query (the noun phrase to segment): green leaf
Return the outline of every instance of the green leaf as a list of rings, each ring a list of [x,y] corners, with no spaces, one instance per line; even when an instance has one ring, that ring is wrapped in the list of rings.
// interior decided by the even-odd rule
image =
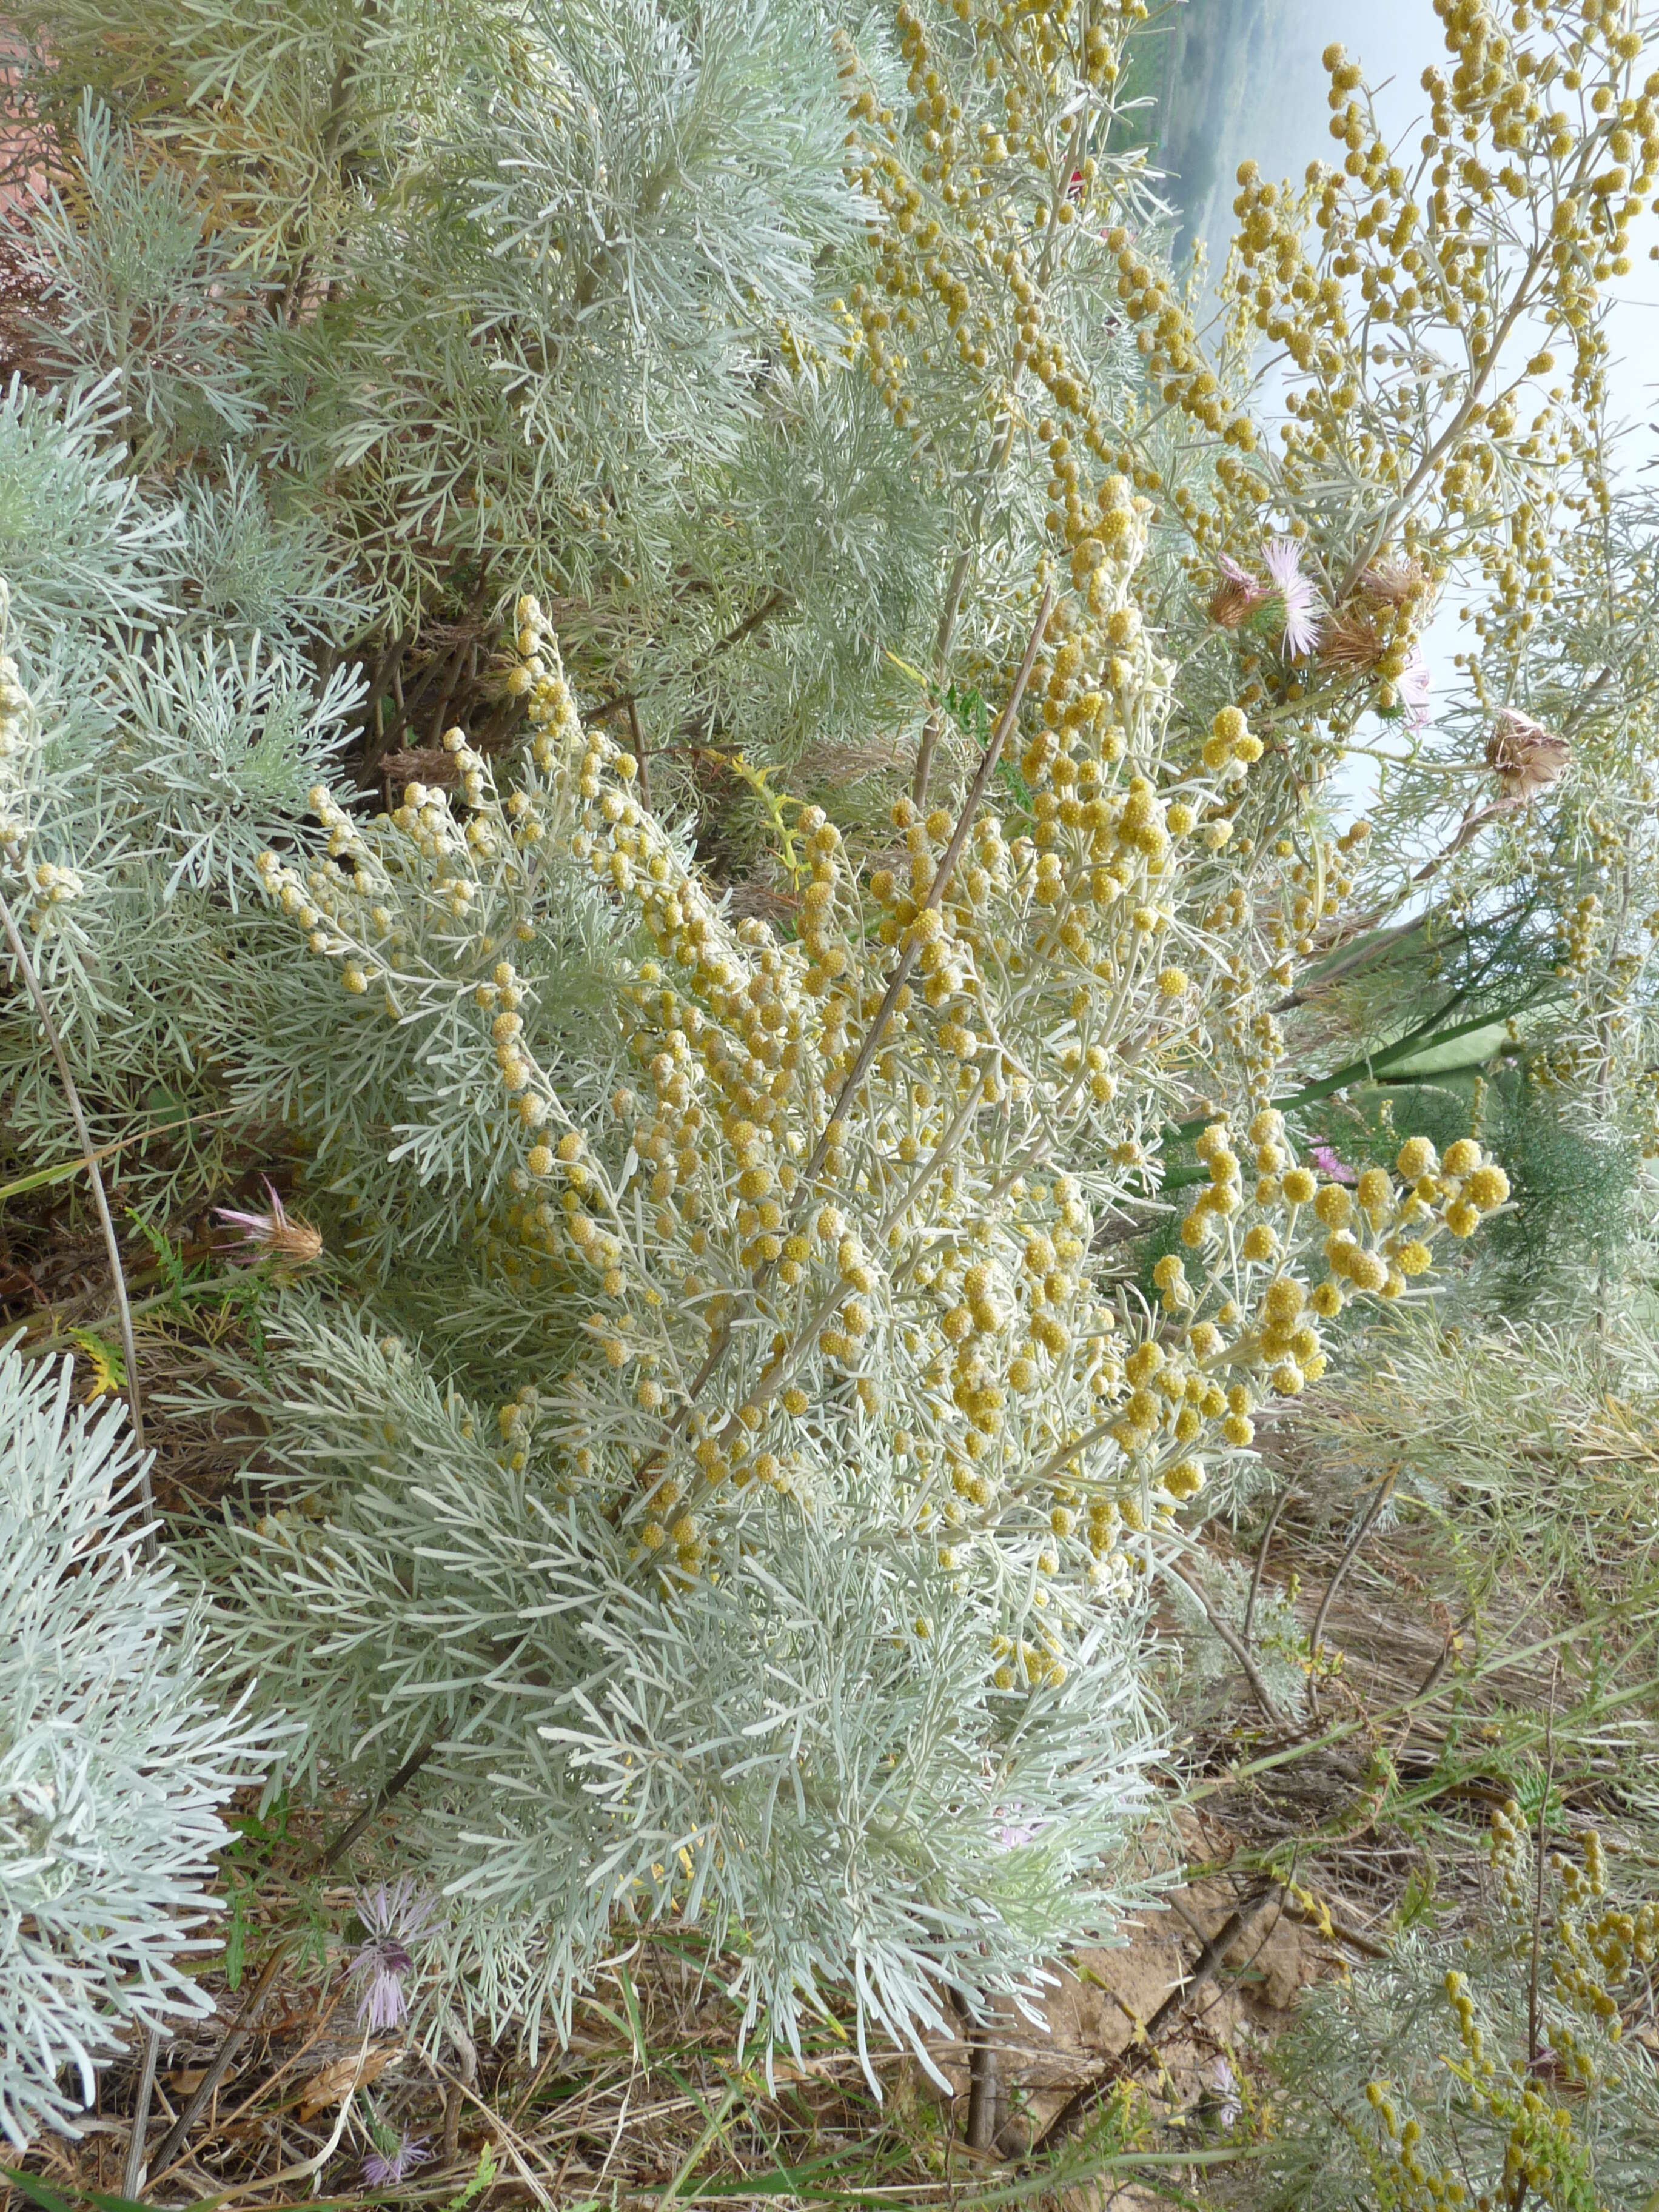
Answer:
[[[155,2209],[137,2201],[86,2189],[77,2189],[72,2197],[66,2197],[36,2177],[9,2167],[0,2167],[0,2172],[27,2200],[41,2208],[41,2212],[77,2212],[77,2208],[87,2203],[99,2208],[99,2212],[155,2212]]]

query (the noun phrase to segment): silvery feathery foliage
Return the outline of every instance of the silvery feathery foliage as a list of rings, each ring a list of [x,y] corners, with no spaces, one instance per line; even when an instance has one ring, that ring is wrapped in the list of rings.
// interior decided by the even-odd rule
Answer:
[[[351,665],[319,680],[296,638],[349,617],[356,602],[322,581],[323,550],[304,525],[276,526],[246,473],[231,470],[222,495],[202,489],[184,503],[125,471],[120,414],[106,386],[44,397],[14,385],[0,412],[0,501],[11,567],[7,635],[18,688],[0,767],[0,879],[27,921],[52,1012],[106,1141],[205,1103],[204,1074],[232,1045],[237,1018],[210,979],[234,946],[255,973],[259,961],[239,918],[253,856],[303,810],[307,790],[337,753],[362,685]],[[46,1154],[75,1148],[44,1035],[13,1022],[0,1040],[0,1079],[9,1089],[12,1123]],[[313,582],[273,639],[238,617],[276,580],[297,585],[308,565]]]
[[[180,550],[180,518],[173,503],[150,501],[126,469],[118,436],[121,410],[109,379],[45,395],[29,390],[14,375],[0,407],[0,562],[17,599],[37,610],[45,622],[82,629],[122,623],[154,622],[176,612],[168,580]]]
[[[33,210],[28,245],[46,313],[38,325],[38,340],[52,372],[70,380],[114,362],[115,393],[136,459],[205,442],[211,449],[253,428],[259,409],[218,297],[230,257],[211,234],[187,179],[176,168],[142,169],[130,135],[116,127],[107,108],[87,93],[75,122],[84,186],[73,210],[55,189]]]
[[[254,464],[228,447],[222,457],[222,476],[191,475],[181,483],[184,544],[179,559],[190,607],[196,617],[223,633],[257,632],[272,645],[285,647],[308,641],[326,642],[353,633],[370,616],[370,602],[341,566],[325,524],[314,514],[294,510],[278,514]]]
[[[1463,2181],[1467,2203],[1501,2203],[1513,2123],[1534,2081],[1553,2084],[1559,2062],[1551,2021],[1553,1929],[1544,1929],[1544,2051],[1535,2074],[1521,2066],[1528,2031],[1529,1933],[1524,1923],[1494,1940],[1437,1940],[1425,1928],[1398,1935],[1387,1958],[1346,1984],[1310,1993],[1304,2018],[1273,2055],[1281,2104],[1249,2200],[1269,2212],[1370,2212],[1432,2200],[1403,2194],[1398,2121],[1414,2118],[1421,2131],[1416,2156],[1434,2174]],[[1592,2029],[1583,2038],[1595,2060],[1587,2081],[1569,2074],[1571,2104],[1540,2103],[1534,2132],[1553,2154],[1536,2201],[1568,2207],[1642,2203],[1653,2175],[1652,2148],[1659,2117],[1655,2066],[1634,2040],[1625,2048]],[[1485,2082],[1460,2039],[1455,1988],[1461,1981],[1497,2078]],[[1367,2092],[1395,2107],[1395,2140]],[[1485,2106],[1480,2091],[1497,2089],[1501,2106]]]
[[[794,2041],[801,2014],[832,1983],[851,1979],[863,2035],[944,2027],[942,1991],[1030,1994],[1057,1943],[1110,1930],[1126,1893],[1089,1877],[1144,1811],[1148,1731],[1130,1668],[1139,1627],[1134,1607],[1103,1612],[1064,1681],[1013,1701],[996,1695],[980,1656],[999,1620],[997,1603],[896,1536],[875,1481],[821,1522],[781,1500],[758,1519],[747,1559],[673,1606],[641,1582],[626,1536],[540,1471],[514,1471],[490,1444],[491,1413],[434,1379],[417,1346],[296,1304],[280,1324],[281,1393],[243,1382],[272,1419],[286,1504],[210,1546],[201,1562],[228,1594],[218,1613],[231,1664],[258,1674],[262,1697],[297,1699],[308,1723],[274,1772],[298,1781],[362,1765],[387,1769],[434,1737],[409,1846],[446,1895],[438,1992],[501,2027],[550,2008],[562,2027],[587,1970],[604,1954],[617,1917],[697,1925],[737,1955],[731,1990],[745,2022]]]
[[[202,1626],[181,1600],[172,1571],[147,1559],[136,1487],[140,1467],[119,1407],[70,1408],[70,1367],[29,1369],[14,1348],[0,1355],[0,2130],[20,2148],[41,2124],[73,2130],[76,2107],[91,2103],[95,2067],[118,2053],[128,2030],[211,2011],[194,1977],[194,1960],[215,1944],[202,1930],[214,1904],[206,1889],[213,1854],[229,1837],[221,1813],[233,1790],[257,1778],[270,1746],[270,1727],[217,1707],[202,1689]]]

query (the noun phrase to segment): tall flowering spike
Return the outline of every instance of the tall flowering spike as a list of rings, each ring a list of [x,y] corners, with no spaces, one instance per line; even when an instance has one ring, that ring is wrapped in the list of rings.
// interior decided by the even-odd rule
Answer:
[[[1294,538],[1282,538],[1263,542],[1262,556],[1274,592],[1280,601],[1284,623],[1283,644],[1287,658],[1300,659],[1312,653],[1319,642],[1321,622],[1317,597],[1313,582],[1301,573],[1301,545]]]
[[[261,1213],[222,1207],[215,1210],[220,1221],[242,1229],[245,1232],[240,1242],[258,1257],[273,1259],[283,1269],[298,1269],[316,1261],[323,1251],[322,1234],[307,1222],[289,1216],[271,1182],[264,1179],[270,1210]]]
[[[1486,761],[1498,780],[1504,800],[1515,805],[1524,805],[1559,780],[1570,763],[1571,748],[1567,741],[1516,709],[1505,708],[1498,714],[1486,747]]]
[[[1269,588],[1229,556],[1221,556],[1218,563],[1222,579],[1210,603],[1209,617],[1219,626],[1231,629],[1236,629],[1272,596]]]
[[[433,1913],[432,1899],[416,1893],[413,1881],[405,1875],[390,1887],[380,1884],[373,1893],[359,1892],[356,1900],[358,1915],[368,1934],[355,1954],[349,1972],[351,1978],[364,1984],[356,2019],[374,2033],[401,2026],[409,2010],[405,1984],[414,1967],[413,1948],[427,1932]]]

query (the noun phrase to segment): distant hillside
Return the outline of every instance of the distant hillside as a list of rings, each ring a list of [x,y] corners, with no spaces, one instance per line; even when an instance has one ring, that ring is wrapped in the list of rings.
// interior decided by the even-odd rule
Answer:
[[[1147,49],[1135,85],[1156,94],[1158,109],[1150,135],[1158,165],[1168,172],[1167,195],[1182,212],[1176,252],[1178,264],[1201,241],[1214,268],[1231,234],[1234,179],[1239,161],[1253,156],[1266,170],[1299,178],[1312,155],[1322,149],[1326,82],[1318,56],[1335,27],[1333,18],[1353,12],[1315,0],[1182,0],[1170,16],[1146,33]]]

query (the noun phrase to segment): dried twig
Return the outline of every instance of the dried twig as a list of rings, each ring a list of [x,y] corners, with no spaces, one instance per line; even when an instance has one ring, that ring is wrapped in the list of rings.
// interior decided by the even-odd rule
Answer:
[[[291,1947],[292,1938],[280,1942],[268,1958],[258,1980],[245,1998],[232,2025],[196,2088],[158,2147],[150,2167],[152,2184],[167,2178],[190,2130],[210,2101],[225,2075],[234,2051],[252,2025],[259,2009],[274,1984],[278,1972]]]
[[[1270,1544],[1281,1513],[1293,1493],[1287,1487],[1281,1492],[1273,1504],[1261,1540],[1254,1567],[1241,1632],[1241,1642],[1248,1652],[1252,1637],[1254,1617]]]
[[[1310,1637],[1309,1711],[1310,1715],[1318,1713],[1317,1662],[1327,1619],[1339,1588],[1391,1492],[1401,1470],[1398,1464],[1389,1469],[1378,1485],[1347,1545],[1325,1591]]]
[[[1033,2159],[1065,2138],[1117,2079],[1154,2056],[1158,2039],[1186,2003],[1209,1981],[1236,1942],[1247,1939],[1279,1890],[1278,1883],[1268,1883],[1241,1904],[1204,1945],[1188,1972],[1179,1980],[1129,2044],[1067,2098],[1031,2148]]]
[[[1554,1757],[1553,1726],[1559,1662],[1553,1669],[1550,1697],[1546,1714],[1546,1759],[1544,1781],[1539,1805],[1534,1855],[1534,1893],[1531,1929],[1528,1998],[1528,2069],[1530,2073],[1540,2056],[1538,2029],[1539,1989],[1547,1813],[1553,1778]]]
[[[1176,1575],[1196,1599],[1212,1630],[1237,1662],[1262,1713],[1273,1727],[1283,1728],[1285,1717],[1280,1712],[1248,1650],[1212,1602],[1194,1572],[1188,1570],[1178,1559],[1168,1561],[1168,1570]]]

